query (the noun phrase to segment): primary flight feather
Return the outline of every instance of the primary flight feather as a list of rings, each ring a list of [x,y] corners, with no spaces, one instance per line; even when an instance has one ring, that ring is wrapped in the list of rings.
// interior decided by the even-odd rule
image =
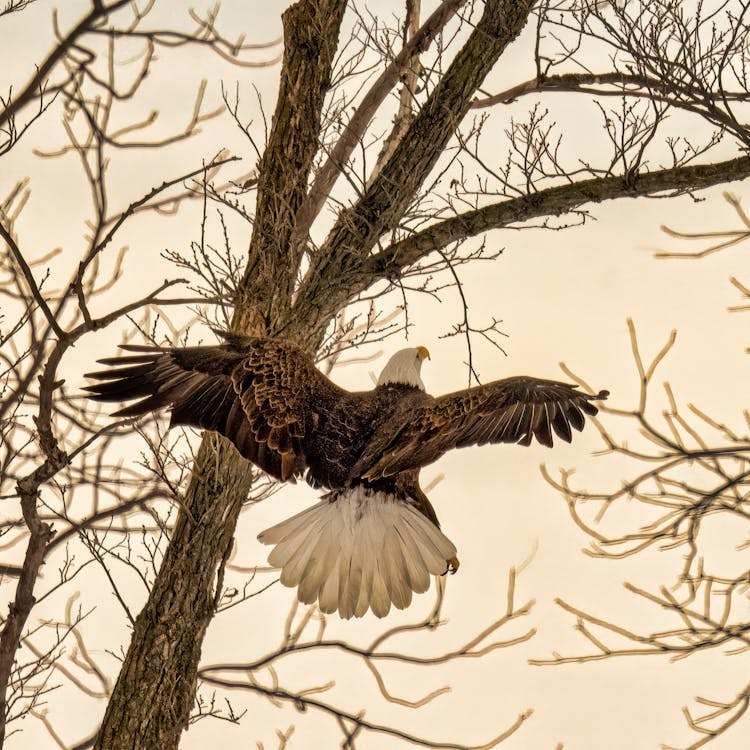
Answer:
[[[122,346],[132,355],[99,360],[110,368],[86,376],[100,382],[85,388],[98,401],[134,401],[113,416],[136,416],[165,407],[171,408],[170,425],[189,425],[218,431],[232,441],[243,457],[282,482],[304,477],[311,485],[329,490],[317,504],[259,534],[260,541],[273,546],[268,562],[281,569],[281,583],[296,588],[301,602],[317,602],[324,613],[338,611],[342,617],[362,616],[369,608],[381,618],[394,606],[405,609],[415,593],[427,591],[430,576],[458,569],[455,546],[442,532],[434,509],[418,483],[419,470],[453,448],[492,443],[530,444],[534,440],[551,447],[554,434],[567,442],[598,409],[591,401],[607,398],[606,390],[594,396],[580,392],[574,385],[529,377],[512,377],[435,398],[426,393],[420,374],[422,362],[429,354],[424,347],[407,348],[391,356],[373,390],[351,392],[337,386],[317,369],[310,354],[278,339],[242,337],[223,333],[226,343],[216,346],[173,348]]]

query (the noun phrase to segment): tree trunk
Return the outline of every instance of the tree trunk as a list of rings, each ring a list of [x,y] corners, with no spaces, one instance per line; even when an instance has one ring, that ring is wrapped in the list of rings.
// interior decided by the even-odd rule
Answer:
[[[177,748],[194,702],[197,669],[204,635],[215,610],[215,598],[220,586],[215,583],[217,566],[219,579],[223,576],[223,563],[230,551],[239,512],[252,484],[253,472],[249,463],[242,459],[231,443],[216,433],[206,431],[196,458],[191,480],[163,562],[146,605],[136,619],[132,640],[95,742],[96,750],[168,750]]]
[[[216,607],[224,561],[229,553],[239,512],[252,486],[253,469],[224,437],[208,432],[203,437],[177,523],[147,603],[136,620],[131,642],[94,745],[97,750],[176,750],[194,703],[198,667],[203,638]],[[273,335],[282,310],[289,310],[302,251],[289,247],[298,209],[306,193],[310,171],[319,143],[321,115],[331,76],[346,0],[300,0],[283,13],[285,47],[278,98],[268,143],[261,159],[254,226],[247,265],[234,311],[233,330],[248,335]],[[296,343],[306,348],[314,347],[304,322],[286,337],[296,336]],[[310,326],[322,327],[315,316],[309,316]]]

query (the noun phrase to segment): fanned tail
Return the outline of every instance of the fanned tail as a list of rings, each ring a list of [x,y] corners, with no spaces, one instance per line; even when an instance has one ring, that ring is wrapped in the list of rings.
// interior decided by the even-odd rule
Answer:
[[[408,501],[395,496],[358,486],[348,490],[329,493],[317,504],[259,534],[259,541],[274,546],[268,558],[270,564],[281,569],[281,582],[288,587],[297,587],[298,600],[308,604],[318,601],[321,611],[328,613],[338,611],[342,618],[361,617],[370,609],[380,618],[387,616],[392,604],[400,610],[409,606],[414,592],[423,594],[429,587],[430,575],[443,575],[455,561],[456,547],[438,528]]]

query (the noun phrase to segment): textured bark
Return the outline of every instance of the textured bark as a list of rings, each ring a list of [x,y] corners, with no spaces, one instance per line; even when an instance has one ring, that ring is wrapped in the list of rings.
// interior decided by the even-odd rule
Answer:
[[[255,226],[250,246],[249,259],[242,283],[244,294],[235,323],[239,330],[255,329],[271,332],[281,311],[289,308],[303,247],[291,241],[298,211],[306,196],[311,166],[319,145],[320,125],[325,93],[329,88],[339,29],[347,0],[328,0],[324,2],[299,2],[283,13],[285,48],[278,98],[267,146],[259,165],[258,196],[255,213]]]
[[[253,471],[230,443],[214,433],[205,433],[196,460],[194,470],[167,551],[146,604],[137,618],[131,642],[95,742],[96,750],[176,750],[194,703],[198,664],[204,635],[215,610],[217,572],[230,549],[239,511],[251,488]],[[346,0],[301,0],[284,13],[285,52],[278,101],[266,150],[261,161],[255,222],[247,266],[235,312],[233,330],[257,336],[272,332],[280,310],[289,309],[299,257],[291,254],[289,239],[294,227],[295,214],[305,194],[312,162],[317,148],[323,102],[329,82]],[[299,326],[295,343],[309,347],[312,343]]]
[[[29,530],[29,540],[14,596],[5,619],[0,637],[0,705],[3,709],[0,715],[0,749],[5,743],[7,714],[5,710],[7,703],[7,693],[11,678],[17,650],[21,644],[22,633],[35,602],[33,591],[49,543],[54,535],[51,525],[42,521],[38,512],[39,486],[45,482],[65,465],[66,457],[57,450],[52,450],[48,459],[30,476],[18,482],[17,488],[21,501],[21,507],[24,520]]]

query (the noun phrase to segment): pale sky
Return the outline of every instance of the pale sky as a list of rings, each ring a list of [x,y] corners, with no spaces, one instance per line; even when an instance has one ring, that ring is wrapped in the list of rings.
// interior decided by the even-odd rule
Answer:
[[[574,629],[574,620],[553,603],[558,596],[579,608],[646,633],[663,626],[663,616],[624,590],[625,581],[653,590],[674,584],[681,564],[679,553],[652,552],[618,561],[594,559],[582,553],[590,540],[571,520],[563,498],[543,480],[538,466],[576,468],[575,486],[602,491],[617,487],[634,472],[623,460],[593,456],[603,445],[591,425],[569,445],[542,447],[493,446],[453,452],[422,472],[423,486],[442,473],[444,479],[429,493],[446,533],[457,546],[462,568],[447,581],[446,625],[435,633],[401,638],[391,645],[427,657],[459,646],[504,611],[508,570],[537,550],[516,585],[517,601],[536,600],[530,614],[497,633],[505,641],[536,627],[538,633],[527,642],[480,658],[429,668],[388,664],[382,669],[391,693],[413,699],[446,684],[453,689],[417,711],[384,702],[364,664],[326,654],[288,658],[279,669],[279,683],[293,690],[337,680],[320,698],[431,740],[481,744],[501,732],[530,707],[535,714],[501,747],[511,750],[551,750],[560,742],[569,750],[656,748],[662,743],[682,747],[695,740],[680,711],[698,695],[729,700],[747,680],[748,654],[729,657],[718,648],[673,664],[660,657],[624,658],[572,666],[530,667],[528,659],[590,653],[591,647]],[[677,327],[678,339],[655,381],[670,380],[680,405],[694,404],[740,431],[749,372],[747,316],[726,311],[742,301],[729,276],[750,284],[744,244],[701,261],[657,260],[656,249],[699,249],[663,235],[659,225],[695,232],[739,227],[739,219],[721,195],[727,188],[743,198],[743,185],[733,184],[700,193],[701,203],[687,196],[669,200],[627,199],[591,207],[587,224],[558,232],[536,229],[494,231],[485,238],[490,247],[505,249],[497,260],[459,269],[475,324],[501,318],[507,357],[475,338],[475,364],[484,382],[516,373],[562,379],[561,360],[597,389],[609,389],[613,408],[633,408],[639,391],[625,319],[633,317],[644,357],[650,360]],[[63,282],[77,263],[91,203],[74,156],[44,161],[31,150],[60,147],[59,109],[37,124],[1,163],[0,197],[25,175],[31,176],[31,198],[16,228],[23,246],[35,255],[63,248],[51,265],[52,281]],[[243,114],[262,143],[262,117],[251,84],[259,90],[267,118],[273,111],[278,68],[234,68],[201,51],[164,51],[137,101],[115,113],[124,124],[160,108],[153,136],[188,121],[198,80],[207,79],[206,110],[219,105],[221,81],[232,93],[238,80]],[[132,150],[111,154],[111,204],[121,209],[145,191],[227,148],[246,159],[229,177],[252,170],[255,158],[229,117],[208,122],[197,137],[164,151]],[[230,696],[236,711],[249,710],[239,726],[205,719],[185,733],[180,747],[191,750],[212,744],[228,749],[278,746],[274,731],[296,725],[288,748],[336,747],[342,734],[334,722],[237,691]],[[252,661],[276,645],[295,593],[279,585],[215,619],[204,644],[203,663]],[[200,214],[190,207],[177,217],[148,216],[130,224],[119,241],[132,247],[125,272],[105,306],[128,300],[175,271],[158,256],[165,248],[185,252],[199,231]],[[415,297],[410,302],[410,345],[427,345],[432,357],[422,370],[427,390],[435,395],[466,386],[464,340],[439,338],[461,318],[457,291],[448,288],[440,301]],[[20,87],[49,43],[51,2],[40,0],[25,12],[0,20],[0,63],[5,89]],[[118,665],[107,653],[128,646],[128,626],[99,569],[92,568],[78,579],[83,609],[96,607],[84,630],[93,654],[115,675]],[[285,489],[242,515],[237,531],[236,565],[263,565],[268,550],[256,541],[257,532],[315,501],[317,492],[306,485]],[[557,94],[543,99],[565,134],[564,149],[570,157],[597,152],[601,120],[591,99]],[[85,737],[105,705],[66,687],[47,696],[48,716],[63,739],[71,745]],[[281,3],[226,2],[218,19],[229,37],[245,32],[248,42],[265,42],[279,36]],[[433,604],[433,588],[404,612],[393,612],[385,621],[328,619],[327,635],[363,646],[385,627],[418,620]],[[97,357],[112,356],[126,326],[125,320],[80,343],[62,365],[71,388]],[[725,571],[747,570],[747,557],[731,551],[747,538],[748,528],[718,524],[706,527],[706,550]],[[333,370],[332,378],[348,388],[368,388],[389,354],[405,345],[402,336],[363,348],[363,355],[383,352],[379,359]],[[489,91],[524,80],[530,74],[523,37],[485,88]],[[28,719],[8,742],[9,750],[55,747],[39,722]],[[738,750],[747,746],[747,718],[711,745],[711,750]],[[31,613],[34,620],[62,617],[66,595],[59,593]],[[369,733],[356,741],[361,750],[399,747],[395,740]],[[618,515],[622,531],[636,528],[647,519],[635,504]],[[138,581],[123,579],[130,607],[137,612],[146,595]],[[60,25],[67,29],[87,3],[68,0],[60,12]],[[496,113],[497,159],[503,158],[508,110]],[[605,424],[615,435],[638,441],[631,427],[605,414]],[[232,221],[234,252],[241,255],[247,243],[246,228]],[[145,446],[134,437],[121,461],[135,463]],[[385,18],[402,4],[390,1],[371,5]],[[666,403],[658,386],[654,391],[654,420]],[[524,99],[509,108],[517,118],[531,106]],[[234,571],[226,582],[241,587],[248,576]],[[163,24],[180,4],[161,4],[163,11]],[[258,53],[257,60],[273,58],[274,50]]]

